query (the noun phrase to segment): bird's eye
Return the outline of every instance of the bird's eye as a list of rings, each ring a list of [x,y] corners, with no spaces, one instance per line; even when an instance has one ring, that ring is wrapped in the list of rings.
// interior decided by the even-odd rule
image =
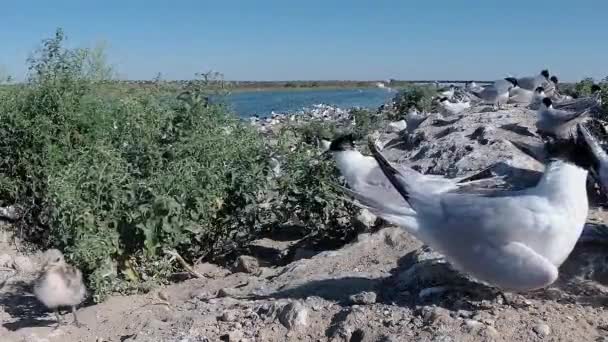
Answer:
[[[55,262],[59,262],[61,259],[62,258],[58,257],[55,259]]]

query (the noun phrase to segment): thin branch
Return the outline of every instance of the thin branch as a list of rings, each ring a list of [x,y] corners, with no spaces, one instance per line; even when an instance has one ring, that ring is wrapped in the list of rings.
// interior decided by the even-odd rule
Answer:
[[[197,278],[203,279],[207,278],[206,276],[199,273],[192,268],[176,251],[168,250],[164,250],[164,254],[171,256],[171,261],[176,260],[180,263],[185,270],[192,275]]]

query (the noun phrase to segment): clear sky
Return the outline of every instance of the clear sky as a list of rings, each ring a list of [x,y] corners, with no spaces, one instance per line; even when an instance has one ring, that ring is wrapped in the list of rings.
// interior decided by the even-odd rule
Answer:
[[[212,69],[224,73],[227,79],[254,80],[327,79],[493,79],[508,74],[518,75],[536,74],[545,66],[564,80],[576,80],[586,76],[602,78],[608,75],[608,0],[499,1],[483,0],[478,1],[336,0],[211,0],[114,0],[94,1],[72,0],[25,0],[3,2],[0,14],[0,65],[18,78],[24,78],[26,58],[43,38],[52,36],[56,27],[63,27],[72,46],[90,46],[100,41],[107,41],[109,59],[123,79],[152,79],[158,71],[167,79],[190,79],[195,72]]]

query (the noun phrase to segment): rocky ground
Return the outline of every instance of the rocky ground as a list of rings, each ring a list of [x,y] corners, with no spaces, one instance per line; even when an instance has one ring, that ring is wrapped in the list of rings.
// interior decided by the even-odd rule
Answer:
[[[566,263],[561,267],[559,280],[547,289],[523,294],[502,294],[456,273],[437,255],[399,228],[387,227],[360,235],[357,240],[340,249],[316,254],[301,248],[293,252],[297,242],[269,238],[253,242],[249,256],[241,256],[234,267],[226,268],[209,264],[196,265],[196,270],[206,278],[188,280],[141,295],[112,297],[103,303],[79,308],[78,317],[86,326],[67,325],[56,329],[54,318],[37,303],[28,286],[38,267],[38,255],[19,253],[10,226],[1,229],[0,275],[5,279],[0,290],[0,341],[340,341],[608,341],[608,249],[606,245],[581,241]],[[381,133],[385,153],[392,159],[426,172],[459,176],[489,167],[495,174],[505,176],[509,187],[532,185],[538,178],[542,165],[519,151],[508,140],[516,140],[536,148],[540,142],[534,133],[535,113],[520,107],[489,113],[478,107],[460,116],[446,118],[434,114],[412,133]],[[600,199],[591,191],[593,207],[587,226],[601,228],[606,215],[598,205]],[[277,255],[290,257],[277,266]]]

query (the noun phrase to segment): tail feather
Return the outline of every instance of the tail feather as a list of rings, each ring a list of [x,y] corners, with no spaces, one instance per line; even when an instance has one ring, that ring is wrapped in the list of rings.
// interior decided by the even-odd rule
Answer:
[[[399,171],[393,167],[379,151],[375,143],[371,137],[370,137],[368,141],[368,145],[371,152],[374,158],[375,158],[384,174],[389,180],[393,186],[410,206],[409,199],[410,198],[407,187],[407,183],[398,179],[400,175]]]
[[[340,186],[338,186],[342,192],[351,197],[357,200],[356,201],[346,200],[358,206],[364,206],[365,209],[376,208],[381,211],[388,214],[401,215],[416,215],[415,211],[409,206],[405,206],[399,205],[403,203],[399,203],[395,205],[384,202],[380,202],[376,199],[366,195],[366,194]]]

